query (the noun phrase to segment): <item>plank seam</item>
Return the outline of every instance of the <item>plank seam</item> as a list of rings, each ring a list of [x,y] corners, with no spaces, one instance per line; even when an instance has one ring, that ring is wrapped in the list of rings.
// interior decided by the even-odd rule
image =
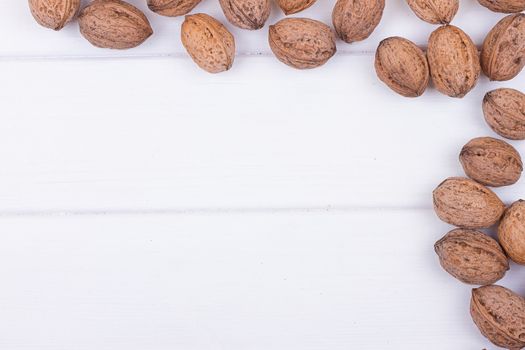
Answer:
[[[279,208],[249,207],[201,208],[173,209],[127,209],[117,210],[113,209],[109,210],[48,210],[0,211],[0,218],[19,217],[54,217],[87,216],[153,216],[176,215],[232,215],[255,214],[275,215],[286,214],[337,214],[365,212],[391,212],[414,211],[427,211],[433,209],[430,207],[420,207],[416,206],[412,207],[386,206],[323,206],[313,207],[283,207]]]
[[[186,52],[174,52],[172,53],[162,53],[140,54],[119,54],[81,55],[0,55],[0,62],[5,61],[37,61],[86,60],[118,60],[145,59],[190,59]],[[274,57],[272,52],[243,52],[235,54],[237,58],[256,58],[260,57],[264,58],[269,57]],[[341,51],[336,54],[343,56],[374,56],[376,52],[370,51]]]

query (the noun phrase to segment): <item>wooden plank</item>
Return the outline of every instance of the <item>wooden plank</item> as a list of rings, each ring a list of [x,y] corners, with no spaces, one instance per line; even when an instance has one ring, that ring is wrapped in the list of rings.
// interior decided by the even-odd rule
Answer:
[[[170,55],[185,54],[179,39],[182,18],[167,18],[156,15],[147,9],[146,0],[128,0],[146,12],[151,22],[156,34],[142,46],[136,49],[124,52],[118,52],[94,48],[78,34],[78,25],[74,23],[58,33],[40,28],[31,18],[26,1],[0,1],[0,56],[104,56],[145,55]],[[414,15],[404,1],[387,1],[387,5],[382,23],[368,40],[351,45],[339,42],[339,50],[356,52],[367,51],[374,51],[379,41],[389,36],[396,35],[405,36],[421,45],[425,45],[429,34],[437,27],[424,23]],[[502,15],[493,13],[482,7],[475,1],[462,1],[459,13],[453,23],[463,28],[480,44],[486,34]],[[258,31],[247,31],[238,29],[228,24],[235,36],[237,41],[238,52],[242,54],[269,54],[267,41],[267,27]],[[322,0],[308,10],[298,15],[318,19],[331,25],[331,14],[334,1]],[[224,22],[226,22],[217,1],[208,1],[204,0],[194,11],[210,13]],[[274,23],[284,17],[274,4],[273,13],[268,23]]]
[[[375,78],[370,56],[339,57],[323,68],[308,72],[291,70],[268,57],[240,58],[233,72],[213,77],[200,71],[190,60],[164,59],[144,59],[7,62],[0,63],[0,76],[8,83],[0,86],[3,115],[0,131],[0,211],[4,213],[23,211],[135,210],[142,211],[220,208],[265,208],[430,207],[430,192],[444,178],[463,174],[457,159],[460,148],[472,137],[495,134],[485,125],[481,110],[481,99],[485,92],[498,86],[513,86],[525,90],[525,81],[521,78],[505,84],[489,83],[485,78],[475,91],[462,100],[452,99],[431,91],[418,100],[406,99],[392,93]],[[513,201],[525,193],[523,183],[498,191],[506,201]],[[523,143],[513,142],[521,151],[525,150]]]
[[[0,348],[12,350],[99,349],[155,350],[168,349],[331,349],[480,349],[489,346],[471,322],[468,310],[470,287],[457,282],[441,270],[433,250],[433,243],[449,228],[437,221],[431,211],[379,211],[340,214],[230,215],[76,216],[72,217],[1,218],[0,273],[3,279],[0,294]],[[509,275],[502,283],[524,293],[514,265]]]

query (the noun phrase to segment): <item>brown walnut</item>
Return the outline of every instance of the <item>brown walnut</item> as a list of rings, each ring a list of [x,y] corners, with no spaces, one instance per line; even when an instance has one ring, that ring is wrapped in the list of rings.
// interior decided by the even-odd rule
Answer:
[[[510,206],[503,217],[498,228],[498,236],[500,243],[510,258],[515,262],[522,265],[525,265],[525,201],[519,200]]]
[[[486,187],[468,178],[455,177],[447,179],[443,182],[434,190],[433,195],[434,210],[440,219],[450,224],[463,228],[476,229],[489,227],[497,223],[503,214],[505,209],[503,202],[498,198],[496,194]]]
[[[202,0],[148,0],[147,2],[148,6],[152,11],[164,16],[174,17],[179,16],[185,15],[195,8]]]
[[[330,27],[318,21],[304,18],[286,18],[269,27],[269,42],[271,50],[280,61],[292,67],[300,69],[308,69],[318,67],[326,63],[336,52],[335,36]]]
[[[451,25],[447,25],[439,28],[432,33],[429,39],[427,54],[432,79],[437,90],[448,96],[462,98],[476,86],[480,75],[480,66],[478,50],[468,35],[458,28]]]
[[[520,349],[525,347],[525,299],[508,289],[497,285],[490,285],[474,289],[473,288],[470,308],[470,312],[473,320],[483,335],[495,345],[508,349]]]
[[[510,185],[516,183],[519,179],[523,170],[523,166],[521,157],[517,150],[507,142],[489,137],[480,137],[469,141],[462,149],[460,155],[460,161],[467,176],[483,185],[497,187]]]
[[[435,251],[439,258],[441,266],[450,274],[459,280],[467,284],[484,285],[492,284],[504,277],[505,273],[509,270],[509,264],[508,259],[503,250],[496,240],[481,232],[467,229],[456,229],[449,232],[435,244]]]
[[[485,96],[483,102],[483,110],[485,119],[489,126],[498,134],[509,139],[516,140],[525,140],[525,94],[513,89],[501,88],[488,92]]]
[[[80,0],[29,0],[29,5],[32,15],[39,24],[47,28],[55,30],[60,30],[69,22],[73,19],[79,10],[80,6]]]
[[[348,43],[364,40],[370,36],[375,29],[380,23],[385,5],[385,0],[338,0],[333,10],[332,19],[335,30],[340,39]]]
[[[422,95],[428,86],[430,77],[429,68],[426,56],[424,52],[412,42],[406,39],[398,37],[392,37],[384,40],[380,43],[375,55],[375,69],[379,79],[396,92],[407,97],[417,97]]]
[[[205,14],[187,15],[181,29],[181,40],[188,53],[199,67],[211,73],[217,73],[229,70],[233,65],[235,54],[235,43],[233,35],[226,29],[222,23],[210,16]]]
[[[124,1],[118,0],[95,0],[81,11],[79,17],[79,21],[81,34],[90,42],[95,46],[103,48],[118,49],[127,49],[135,47],[142,43],[154,33],[147,18],[140,10]]]
[[[481,53],[481,66],[485,74],[493,81],[506,81],[514,78],[520,73],[525,65],[525,14],[517,14],[507,16],[497,23],[495,27],[488,34],[484,41]]]

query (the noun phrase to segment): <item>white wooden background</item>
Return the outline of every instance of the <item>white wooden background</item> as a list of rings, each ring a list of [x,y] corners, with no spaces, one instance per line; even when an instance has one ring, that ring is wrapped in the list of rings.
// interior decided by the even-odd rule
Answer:
[[[373,68],[373,52],[380,39],[399,34],[424,45],[434,26],[419,21],[402,0],[388,0],[383,22],[368,41],[352,45],[338,43],[339,54],[320,69],[298,72],[279,63],[268,50],[266,28],[257,32],[240,31],[227,24],[237,37],[238,56],[231,72],[213,76],[199,70],[185,54],[179,40],[180,19],[164,18],[147,11],[144,0],[129,1],[146,11],[156,33],[142,47],[124,52],[95,49],[80,37],[76,23],[57,33],[36,26],[24,0],[0,0],[0,349],[5,350],[187,350],[463,349],[491,348],[473,325],[468,314],[470,288],[454,280],[439,268],[432,244],[451,228],[437,219],[431,209],[431,190],[445,177],[463,174],[456,157],[462,145],[475,136],[494,135],[482,120],[481,99],[486,91],[503,85],[525,90],[525,74],[508,83],[490,83],[484,78],[474,92],[459,101],[431,91],[416,101],[393,94],[377,80]],[[472,0],[463,0],[455,23],[469,33],[478,44],[502,15],[491,13]],[[321,0],[301,15],[329,22],[334,0]],[[501,283],[524,294],[525,268],[515,267]],[[525,196],[525,182],[497,191],[507,203]],[[195,9],[224,19],[216,0],[205,0]],[[269,23],[282,17],[275,7]],[[525,143],[512,143],[525,153]]]

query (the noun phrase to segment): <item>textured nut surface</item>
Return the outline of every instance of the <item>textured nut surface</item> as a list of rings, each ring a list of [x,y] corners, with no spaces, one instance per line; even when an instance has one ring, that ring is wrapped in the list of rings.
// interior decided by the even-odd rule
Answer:
[[[317,0],[278,0],[278,4],[279,6],[283,11],[286,15],[297,13],[304,10],[309,7],[313,5]]]
[[[508,289],[497,285],[491,285],[473,289],[470,308],[470,312],[473,320],[483,335],[494,344],[501,347],[509,349],[520,349],[525,347],[525,300],[520,296]]]
[[[338,0],[333,10],[332,19],[335,30],[338,36],[345,42],[350,43],[363,40],[369,37],[381,21],[385,4],[385,0]]]
[[[199,4],[203,0],[148,0],[147,2],[148,6],[152,11],[164,16],[168,16],[173,17],[180,16],[184,15],[188,13]]]
[[[432,33],[429,39],[427,55],[429,63],[432,79],[437,90],[448,96],[462,98],[476,86],[480,73],[480,65],[478,51],[476,47],[468,35],[455,26],[448,25],[439,28]]]
[[[525,94],[513,89],[502,88],[488,92],[485,96],[483,102],[483,110],[485,119],[488,124],[495,132],[504,137],[515,140],[525,140]]]
[[[29,5],[32,15],[39,24],[45,27],[55,30],[61,30],[66,24],[72,20],[77,13],[80,7],[80,0],[29,0]]]
[[[498,235],[501,245],[512,260],[519,264],[525,265],[525,201],[519,200],[513,204],[505,213],[498,228]]]
[[[439,185],[433,192],[433,198],[434,210],[440,219],[450,224],[463,228],[468,228],[473,229],[490,227],[496,223],[501,217],[505,209],[505,206],[495,193],[486,187],[468,178],[454,177],[446,180]]]
[[[508,259],[503,250],[496,240],[481,232],[467,229],[456,229],[449,232],[435,244],[435,251],[439,258],[441,266],[450,274],[459,280],[468,284],[485,285],[494,283],[502,278],[509,269],[509,264]]]
[[[308,69],[317,67],[326,63],[336,52],[335,36],[330,27],[318,21],[304,18],[286,18],[271,26],[269,30],[269,43],[272,50],[275,55],[281,62],[298,69]]]
[[[523,166],[521,157],[517,150],[507,142],[489,137],[476,138],[468,142],[462,149],[460,155],[460,161],[467,176],[476,181],[484,185],[497,187],[510,185],[516,183],[521,176],[523,170]]]
[[[254,30],[259,29],[263,27],[270,14],[271,6],[270,0],[219,0],[220,4],[225,15],[229,22],[240,28]]]
[[[407,0],[408,4],[416,15],[422,20],[432,24],[447,24],[452,21],[459,9],[459,0]]]
[[[407,97],[414,97],[421,96],[428,86],[430,77],[428,64],[426,56],[424,52],[412,42],[406,39],[398,37],[392,37],[384,40],[380,43],[375,55],[375,67],[378,78],[396,92]]]
[[[480,4],[495,12],[508,13],[516,13],[521,12],[525,10],[525,0],[478,0]]]
[[[188,15],[182,25],[181,34],[181,40],[188,53],[197,64],[203,69],[211,73],[219,73],[230,69],[233,64],[235,53],[235,43],[233,35],[224,27],[224,25],[209,15],[203,14],[196,14],[194,15]]]
[[[82,10],[79,16],[80,31],[85,38],[95,46],[103,48],[118,49],[126,49],[136,47],[142,43],[154,33],[147,18],[139,9],[121,0],[95,0]]]
[[[491,80],[498,81],[504,81],[509,80],[517,76],[521,71],[525,65],[525,14],[516,14],[507,16],[497,23],[484,40],[481,56],[481,64],[483,71]]]

